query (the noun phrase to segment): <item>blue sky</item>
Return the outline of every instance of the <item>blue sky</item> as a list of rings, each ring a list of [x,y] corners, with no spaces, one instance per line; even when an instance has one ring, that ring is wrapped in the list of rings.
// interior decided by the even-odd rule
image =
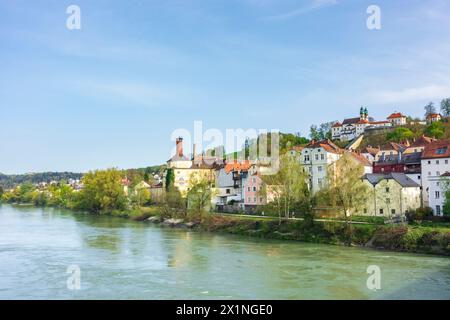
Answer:
[[[169,158],[173,145],[170,134],[177,128],[193,129],[193,120],[201,120],[205,129],[247,128],[277,128],[284,132],[300,132],[307,136],[309,125],[356,116],[361,105],[368,106],[370,115],[377,119],[383,119],[394,110],[420,117],[427,101],[438,102],[450,93],[450,1],[436,0],[371,1],[357,0],[291,0],[127,1],[22,1],[0,1],[0,173],[17,173],[47,171],[82,171],[110,167],[129,168],[160,164]],[[375,4],[381,8],[382,30],[367,30],[367,6]],[[81,30],[68,30],[66,9],[71,3],[81,7]]]

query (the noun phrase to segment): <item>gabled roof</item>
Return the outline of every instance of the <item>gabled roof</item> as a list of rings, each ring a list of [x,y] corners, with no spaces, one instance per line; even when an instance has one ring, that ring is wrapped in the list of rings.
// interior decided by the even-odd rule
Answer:
[[[307,148],[322,148],[326,151],[332,153],[339,154],[343,153],[344,150],[335,145],[335,144],[328,139],[325,140],[317,141],[312,140],[306,147]]]
[[[442,117],[441,114],[437,113],[430,113],[432,114],[428,114],[426,118],[428,119],[431,118],[435,118]]]
[[[379,146],[380,151],[386,151],[384,150],[390,151],[388,150],[402,151],[407,148],[405,145],[399,143],[393,142],[388,142],[388,143],[380,147]]]
[[[374,186],[375,186],[381,181],[387,179],[387,180],[392,179],[399,183],[402,187],[413,187],[415,188],[420,187],[419,185],[403,173],[390,173],[388,174],[365,174],[364,177],[367,180]]]
[[[405,118],[407,117],[399,112],[394,112],[396,113],[393,113],[389,116],[386,118],[389,119],[401,118]]]
[[[450,141],[446,140],[442,141],[437,141],[429,144],[425,146],[425,148],[423,151],[422,155],[422,159],[439,158],[449,158],[450,156]]]
[[[437,142],[437,139],[425,136],[426,135],[423,135],[417,139],[416,138],[410,146],[411,147],[423,147],[430,143]]]
[[[374,156],[381,150],[378,148],[376,148],[368,146],[369,147],[364,148],[362,151],[362,153],[368,153],[372,155],[373,156]]]

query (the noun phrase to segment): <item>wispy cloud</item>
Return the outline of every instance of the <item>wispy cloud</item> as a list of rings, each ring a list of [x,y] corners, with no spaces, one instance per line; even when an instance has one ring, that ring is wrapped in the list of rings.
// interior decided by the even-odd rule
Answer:
[[[449,95],[450,91],[450,85],[441,85],[431,84],[425,86],[419,87],[407,88],[395,91],[385,91],[373,92],[371,95],[373,99],[379,103],[387,104],[390,103],[404,103],[415,102],[425,100],[435,101],[436,99],[440,99]]]
[[[269,16],[262,18],[265,20],[275,21],[280,20],[285,20],[297,17],[304,14],[326,7],[335,5],[339,4],[337,0],[313,0],[309,5],[298,8],[291,11],[280,14]]]

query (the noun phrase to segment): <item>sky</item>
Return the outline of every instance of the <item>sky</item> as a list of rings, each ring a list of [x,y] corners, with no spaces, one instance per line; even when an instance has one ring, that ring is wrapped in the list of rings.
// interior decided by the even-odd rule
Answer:
[[[366,106],[371,117],[381,121],[395,110],[416,117],[423,116],[423,106],[431,100],[438,105],[441,99],[450,96],[450,1],[438,0],[302,0],[188,0],[108,1],[100,0],[4,1],[0,2],[0,172],[7,174],[49,171],[85,171],[112,167],[131,168],[162,164],[170,157],[174,145],[173,132],[181,127],[193,132],[194,121],[202,121],[203,129],[271,129],[308,135],[310,125],[358,116],[360,106]],[[68,30],[66,8],[74,3],[81,9],[81,30]],[[381,30],[369,30],[366,25],[368,5],[378,5],[381,11]]]

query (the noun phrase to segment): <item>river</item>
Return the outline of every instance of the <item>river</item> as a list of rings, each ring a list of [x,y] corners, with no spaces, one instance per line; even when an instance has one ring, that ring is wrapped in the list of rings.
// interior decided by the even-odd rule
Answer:
[[[56,209],[21,208],[0,204],[0,299],[418,299],[450,299],[450,258],[444,257],[392,252],[285,241],[266,240],[229,235],[206,233],[160,227],[146,222],[136,222],[121,218],[95,216]],[[380,269],[380,290],[369,290],[366,283],[368,278],[367,267],[376,264]],[[79,277],[74,278],[79,270]]]

